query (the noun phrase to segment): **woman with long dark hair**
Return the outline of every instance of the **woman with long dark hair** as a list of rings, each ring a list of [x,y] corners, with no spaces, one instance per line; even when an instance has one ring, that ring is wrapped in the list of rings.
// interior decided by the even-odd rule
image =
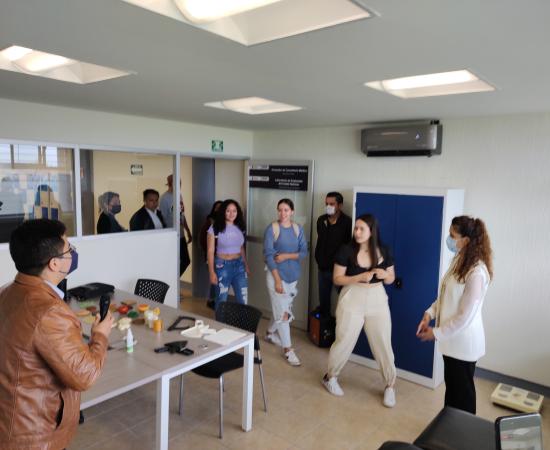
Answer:
[[[476,361],[485,354],[485,338],[482,317],[482,307],[488,286],[493,276],[492,261],[492,252],[489,237],[483,220],[465,216],[453,217],[447,240],[447,246],[455,255],[447,272],[442,280],[438,297],[425,313],[418,326],[417,335],[423,341],[437,340],[444,360],[444,375],[446,387],[444,404],[476,414],[476,395],[474,377]],[[435,318],[435,326],[431,328],[430,323]]]
[[[245,238],[246,232],[243,212],[238,202],[229,198],[223,202],[215,214],[212,226],[208,229],[207,242],[207,257],[211,284],[217,285],[216,307],[222,302],[227,301],[229,286],[233,287],[237,302],[246,304],[248,292],[248,276],[249,272],[245,252]]]
[[[297,284],[300,277],[300,260],[306,257],[308,250],[303,228],[292,220],[294,212],[294,203],[289,198],[282,198],[277,205],[278,220],[269,224],[264,233],[264,256],[267,268],[266,280],[272,308],[272,319],[267,331],[266,340],[282,347],[284,357],[291,366],[299,366],[301,363],[292,346],[289,326],[294,317],[292,313],[292,303],[297,294]]]
[[[380,242],[377,219],[372,214],[363,214],[356,219],[352,242],[341,247],[336,256],[333,277],[334,285],[344,286],[339,297],[336,313],[336,339],[330,349],[327,373],[321,382],[331,394],[340,396],[344,394],[337,380],[338,376],[352,352],[362,328],[366,333],[371,350],[379,366],[386,386],[384,391],[383,404],[388,407],[393,407],[396,403],[394,386],[396,378],[396,371],[391,343],[391,319],[387,295],[383,285],[392,283],[395,279],[394,264],[390,249]]]

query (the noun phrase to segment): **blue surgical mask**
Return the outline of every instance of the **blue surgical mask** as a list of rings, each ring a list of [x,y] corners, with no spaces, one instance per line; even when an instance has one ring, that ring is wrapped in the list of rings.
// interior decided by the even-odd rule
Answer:
[[[73,272],[78,268],[78,254],[76,250],[71,250],[70,253],[72,257],[71,264],[69,269],[67,272],[59,271],[62,273],[66,275],[68,275]]]
[[[447,248],[453,253],[457,253],[458,251],[456,240],[454,239],[449,235],[448,234],[446,241]]]

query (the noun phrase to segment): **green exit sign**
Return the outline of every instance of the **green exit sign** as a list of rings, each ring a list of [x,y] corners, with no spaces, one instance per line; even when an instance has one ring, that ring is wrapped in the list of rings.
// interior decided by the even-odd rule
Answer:
[[[212,140],[211,143],[211,148],[212,152],[223,152],[223,141],[221,140]]]

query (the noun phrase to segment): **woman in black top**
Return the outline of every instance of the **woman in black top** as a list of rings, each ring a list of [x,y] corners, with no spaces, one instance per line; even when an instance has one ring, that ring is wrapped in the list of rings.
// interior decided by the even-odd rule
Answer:
[[[334,395],[340,396],[344,393],[339,385],[337,379],[355,346],[362,328],[364,328],[372,352],[379,365],[386,385],[383,404],[388,407],[395,406],[395,394],[394,387],[396,375],[393,351],[391,345],[391,320],[387,295],[382,284],[392,284],[395,278],[394,263],[390,250],[380,242],[377,222],[374,216],[365,214],[356,219],[352,240],[350,244],[342,246],[336,255],[333,276],[334,285],[344,286],[339,297],[336,313],[336,339],[330,350],[328,370],[322,381],[327,390]]]
[[[115,217],[116,214],[120,213],[121,209],[120,197],[118,193],[107,191],[98,197],[99,210],[101,211],[97,224],[97,234],[113,233],[127,231],[118,222]]]

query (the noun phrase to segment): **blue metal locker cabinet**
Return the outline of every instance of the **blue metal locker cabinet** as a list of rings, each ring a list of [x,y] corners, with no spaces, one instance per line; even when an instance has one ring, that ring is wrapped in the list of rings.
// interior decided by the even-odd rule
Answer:
[[[433,342],[421,342],[415,335],[417,325],[426,309],[437,297],[439,282],[447,267],[451,256],[443,245],[452,217],[461,214],[462,208],[463,191],[453,190],[418,190],[419,194],[412,190],[389,189],[385,192],[379,188],[355,188],[354,218],[366,213],[373,214],[378,220],[382,242],[390,247],[395,261],[396,282],[392,285],[385,287],[388,294],[390,310],[392,318],[392,344],[399,376],[434,388],[442,382],[441,361]],[[374,366],[373,358],[365,334],[361,333],[352,357],[354,361]]]

